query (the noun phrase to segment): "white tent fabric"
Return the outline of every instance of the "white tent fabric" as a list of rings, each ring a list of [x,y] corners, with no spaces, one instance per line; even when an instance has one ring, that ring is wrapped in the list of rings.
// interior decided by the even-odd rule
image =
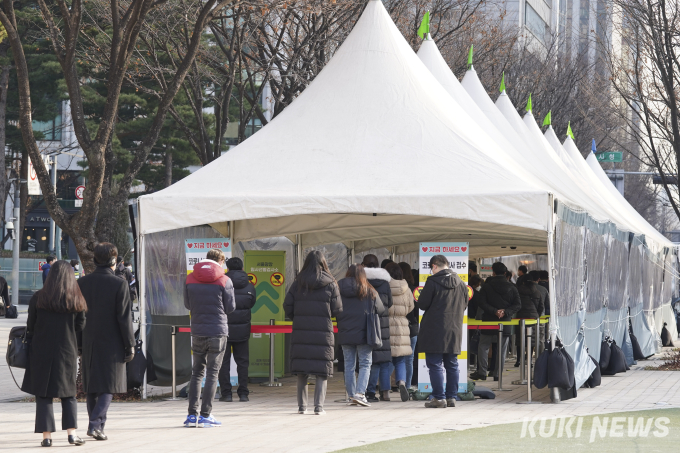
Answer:
[[[379,1],[370,1],[358,23],[336,54],[306,90],[267,126],[224,156],[166,189],[139,198],[140,234],[206,224],[226,232],[226,222],[235,222],[232,240],[300,234],[303,245],[355,241],[356,250],[402,244],[401,254],[415,249],[418,241],[441,240],[465,240],[494,256],[512,238],[528,248],[546,245],[550,194],[509,170],[497,145],[450,97],[412,51]]]

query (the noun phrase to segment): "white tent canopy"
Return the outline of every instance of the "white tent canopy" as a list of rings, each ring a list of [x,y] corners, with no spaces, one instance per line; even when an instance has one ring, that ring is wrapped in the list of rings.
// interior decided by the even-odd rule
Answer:
[[[234,241],[295,234],[305,246],[353,241],[356,251],[385,246],[399,246],[398,253],[414,251],[419,241],[461,240],[469,242],[476,256],[498,256],[502,246],[515,246],[518,253],[545,247],[549,227],[550,193],[509,170],[499,146],[452,99],[412,51],[379,1],[371,1],[344,44],[306,90],[267,126],[224,156],[166,189],[139,198],[140,231],[141,235],[208,223],[226,234],[228,222],[234,222],[230,235]]]

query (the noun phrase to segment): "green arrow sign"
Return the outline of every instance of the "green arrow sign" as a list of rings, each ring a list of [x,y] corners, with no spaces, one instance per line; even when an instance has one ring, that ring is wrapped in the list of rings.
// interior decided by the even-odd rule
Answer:
[[[622,162],[622,152],[602,152],[596,154],[597,160],[601,162],[608,162],[617,163]]]

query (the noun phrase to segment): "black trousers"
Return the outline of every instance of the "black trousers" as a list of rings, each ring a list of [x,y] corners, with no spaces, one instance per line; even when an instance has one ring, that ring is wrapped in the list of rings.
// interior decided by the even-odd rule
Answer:
[[[56,432],[56,428],[53,407],[53,397],[42,397],[36,396],[36,410],[35,433],[52,432]],[[77,402],[74,396],[73,397],[61,398],[62,414],[62,430],[73,429],[77,429]]]
[[[103,430],[107,419],[107,412],[112,399],[113,395],[109,393],[87,393],[87,407],[89,419],[88,431],[96,429]]]
[[[222,395],[232,392],[232,386],[230,380],[230,354],[232,354],[237,367],[238,380],[239,384],[237,391],[238,395],[249,395],[248,384],[249,350],[249,341],[247,341],[233,342],[227,341],[227,345],[221,368],[219,372],[218,379]]]

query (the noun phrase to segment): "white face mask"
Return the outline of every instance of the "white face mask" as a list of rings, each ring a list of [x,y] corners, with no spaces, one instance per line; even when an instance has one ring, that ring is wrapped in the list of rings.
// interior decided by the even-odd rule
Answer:
[[[74,269],[77,270],[79,270],[79,266],[80,265],[76,264]]]
[[[131,270],[132,270],[132,266],[127,266],[126,269]]]

